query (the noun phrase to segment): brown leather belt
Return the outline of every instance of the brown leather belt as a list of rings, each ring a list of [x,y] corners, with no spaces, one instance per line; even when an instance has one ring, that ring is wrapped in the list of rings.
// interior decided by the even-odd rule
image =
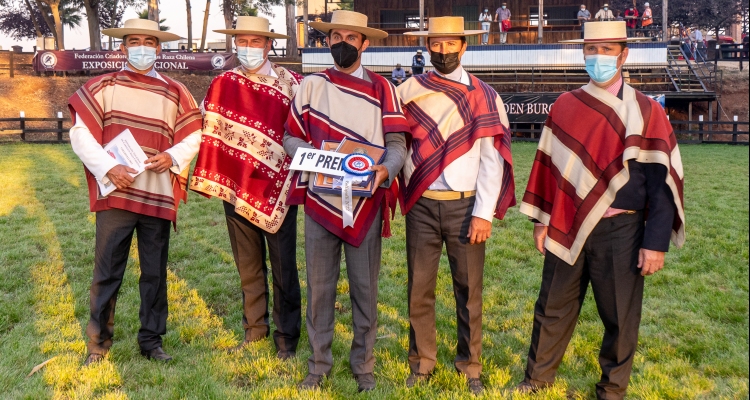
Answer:
[[[476,195],[476,191],[467,191],[463,192],[455,191],[440,191],[426,190],[421,196],[433,200],[439,200],[443,201],[446,200],[458,200],[466,198],[474,197]]]

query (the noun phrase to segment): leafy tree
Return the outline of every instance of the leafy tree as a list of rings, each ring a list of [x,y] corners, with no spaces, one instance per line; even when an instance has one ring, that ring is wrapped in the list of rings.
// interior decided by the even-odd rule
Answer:
[[[160,19],[158,22],[160,31],[169,31],[171,27],[163,25],[167,19],[163,18],[165,19]],[[149,9],[145,9],[137,13],[140,19],[149,19]]]

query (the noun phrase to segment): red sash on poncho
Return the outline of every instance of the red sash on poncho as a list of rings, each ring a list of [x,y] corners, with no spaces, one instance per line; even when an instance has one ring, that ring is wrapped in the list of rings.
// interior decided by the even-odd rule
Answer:
[[[99,144],[105,145],[126,129],[130,130],[138,144],[149,157],[168,149],[189,135],[201,129],[202,116],[190,92],[180,83],[166,76],[162,76],[166,81],[127,71],[121,71],[103,75],[90,80],[69,98],[69,107],[73,120],[77,113]],[[85,168],[89,192],[91,212],[97,212],[115,208],[169,220],[175,223],[179,200],[186,202],[187,169],[179,175],[168,172],[162,174],[146,171],[139,175],[131,186],[122,190],[116,190],[107,197],[100,197],[96,178]]]
[[[405,114],[411,129],[411,137],[407,141],[412,151],[411,158],[414,168],[407,185],[402,184],[401,195],[401,208],[404,215],[409,211],[427,189],[443,172],[445,168],[457,159],[471,150],[477,140],[486,137],[494,137],[494,146],[504,161],[503,176],[494,177],[502,188],[495,210],[494,216],[499,219],[503,218],[508,208],[516,205],[511,148],[511,133],[501,120],[497,104],[498,96],[495,90],[469,73],[471,82],[469,86],[441,77],[433,72],[413,77],[414,82],[406,81],[399,90],[403,97]],[[452,115],[433,115],[429,107],[437,102],[451,101],[458,112]],[[441,132],[439,128],[445,118],[461,118],[461,128],[453,132]]]
[[[370,82],[331,69],[305,77],[295,98],[285,128],[290,135],[300,138],[320,149],[324,140],[340,141],[347,137],[384,146],[386,133],[408,132],[408,126],[401,110],[399,99],[392,84],[377,74],[365,70]],[[296,172],[290,194],[287,200],[289,204],[304,204],[306,214],[329,231],[353,246],[360,246],[379,211],[382,207],[383,237],[390,236],[388,213],[394,211],[399,186],[395,183],[388,189],[378,188],[371,198],[354,197],[354,227],[343,228],[341,205],[341,196],[320,194],[308,189],[309,173]]]
[[[549,226],[545,248],[571,265],[575,263],[587,238],[614,200],[618,190],[628,182],[630,176],[624,162],[631,159],[643,163],[659,163],[668,168],[666,181],[673,194],[675,213],[671,240],[679,248],[685,240],[683,198],[683,173],[681,159],[675,136],[664,111],[658,103],[627,85],[623,85],[623,101],[590,83],[580,89],[560,95],[546,121],[520,211]]]
[[[286,201],[292,177],[289,168],[291,160],[283,150],[284,124],[288,116],[291,100],[296,92],[302,77],[276,65],[271,65],[278,77],[251,74],[245,75],[237,71],[225,72],[214,79],[204,100],[205,115],[202,141],[198,158],[189,188],[208,197],[215,196],[234,205],[237,213],[267,232],[274,233],[280,228],[288,208]]]

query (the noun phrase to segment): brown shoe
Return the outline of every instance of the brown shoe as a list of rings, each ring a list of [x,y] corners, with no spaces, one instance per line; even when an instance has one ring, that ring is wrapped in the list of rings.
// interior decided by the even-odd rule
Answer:
[[[104,359],[104,355],[95,353],[89,353],[87,357],[82,366],[85,367],[101,362]]]
[[[548,386],[549,385],[540,386],[534,385],[525,381],[520,382],[513,390],[513,394],[534,394]]]
[[[429,381],[430,375],[431,374],[424,374],[412,372],[409,376],[406,381],[406,384],[407,388],[411,388],[420,383]]]
[[[164,351],[161,346],[156,348],[151,350],[141,350],[141,354],[148,359],[151,359],[163,362],[168,362],[174,359]]]
[[[251,342],[252,341],[246,340],[245,340],[238,345],[231,348],[227,349],[227,353],[232,354],[238,353],[244,350]]]
[[[297,386],[299,390],[317,390],[321,388],[324,375],[319,375],[308,373],[304,380]]]

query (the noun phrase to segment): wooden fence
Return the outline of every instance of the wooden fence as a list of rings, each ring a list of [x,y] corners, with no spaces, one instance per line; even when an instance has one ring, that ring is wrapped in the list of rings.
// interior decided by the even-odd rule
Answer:
[[[749,145],[750,122],[738,122],[736,116],[734,121],[670,121],[680,143],[716,143]],[[64,134],[69,132],[69,128],[64,128],[64,123],[69,120],[64,117],[62,112],[58,112],[56,118],[28,118],[23,115],[16,118],[0,118],[0,137],[9,138],[4,142],[19,141],[31,143],[64,143],[68,141]],[[538,141],[543,129],[543,123],[511,123],[511,129],[514,141]],[[44,134],[42,139],[32,138],[29,134]],[[40,123],[45,126],[39,127]],[[14,136],[19,139],[14,140]]]

